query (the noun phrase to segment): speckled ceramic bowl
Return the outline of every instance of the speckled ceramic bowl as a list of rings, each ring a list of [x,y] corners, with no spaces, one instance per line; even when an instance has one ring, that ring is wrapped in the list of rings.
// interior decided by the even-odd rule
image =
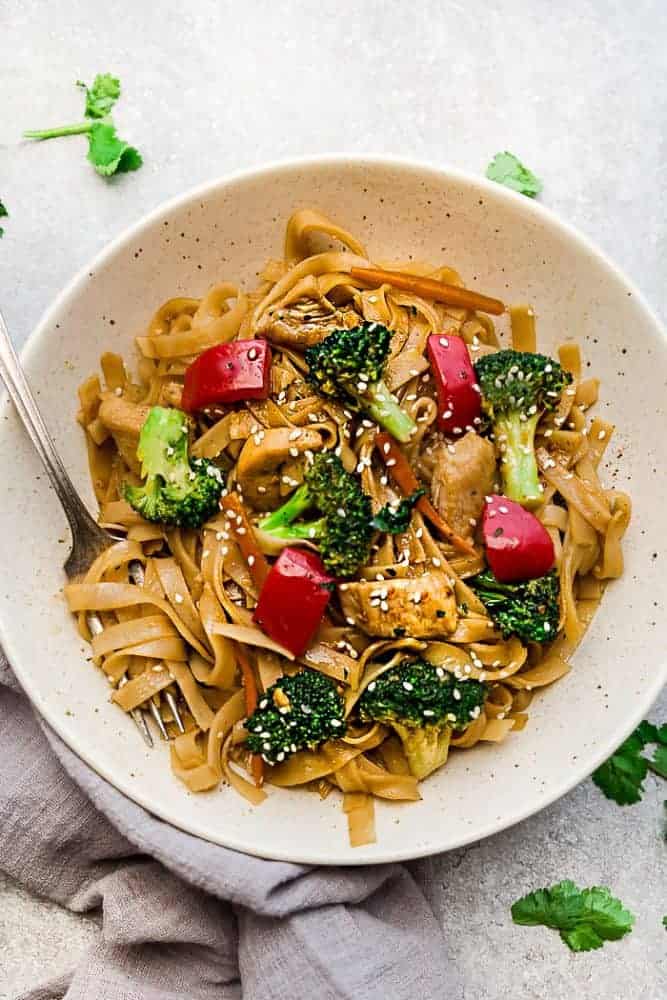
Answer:
[[[133,340],[161,301],[176,295],[200,295],[221,276],[252,287],[263,261],[280,254],[285,221],[296,207],[315,206],[361,237],[377,260],[417,258],[453,263],[470,286],[508,301],[529,300],[538,314],[540,346],[549,351],[564,339],[577,339],[602,383],[601,413],[619,426],[602,472],[605,482],[632,492],[635,514],[626,541],[627,568],[624,578],[611,586],[567,677],[534,699],[527,728],[500,746],[487,745],[452,756],[446,768],[422,785],[423,801],[407,805],[378,804],[378,844],[354,850],[347,845],[346,820],[335,795],[324,801],[305,793],[270,790],[267,803],[255,810],[227,787],[196,797],[171,775],[165,745],[145,750],[131,721],[109,703],[107,682],[85,659],[89,654],[66,610],[61,592],[68,534],[66,521],[13,411],[5,404],[0,430],[3,477],[0,528],[4,580],[0,595],[1,640],[23,685],[41,713],[69,746],[118,789],[163,819],[203,838],[256,855],[302,862],[348,864],[406,859],[453,848],[489,835],[515,823],[563,795],[607,757],[645,713],[667,678],[667,622],[664,611],[667,578],[655,553],[664,540],[664,472],[667,462],[664,409],[665,335],[638,291],[599,251],[537,203],[476,177],[396,160],[339,156],[285,163],[235,175],[194,190],[159,208],[115,241],[73,280],[45,315],[23,353],[25,365],[66,466],[93,510],[83,439],[75,420],[77,385],[96,367],[102,350],[132,353]]]

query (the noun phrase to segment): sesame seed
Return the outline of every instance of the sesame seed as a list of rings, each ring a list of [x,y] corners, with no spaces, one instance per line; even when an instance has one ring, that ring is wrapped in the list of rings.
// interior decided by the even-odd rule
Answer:
[[[333,717],[330,721],[331,726],[335,728],[339,728],[342,724],[340,720]]]
[[[267,492],[267,488],[263,485],[259,485],[257,488],[258,493],[260,494],[264,494]]]
[[[356,622],[355,619],[347,615],[345,621],[346,619],[347,624],[352,625],[350,626],[355,626]]]
[[[389,459],[386,463],[387,467],[392,467],[396,465],[396,460],[394,459]]]
[[[456,454],[456,450],[454,445],[452,444],[447,444],[447,449],[450,454]]]
[[[237,526],[236,531],[237,534],[242,536],[246,534],[246,528]]]
[[[441,667],[436,667],[436,673],[439,678],[442,679],[445,677],[445,670]]]
[[[369,692],[373,692],[376,687],[376,683],[377,682],[373,681],[368,684],[367,689]]]
[[[289,434],[289,440],[292,441],[298,440],[302,433],[301,429],[297,428]]]
[[[477,523],[477,519],[471,517],[467,520],[471,527],[476,527]]]
[[[299,456],[299,452],[297,448],[295,447],[290,447],[289,450],[289,455],[294,458],[296,458]]]
[[[442,336],[439,340],[440,345],[441,345],[446,348],[449,346],[449,342],[447,338],[443,337]]]
[[[604,430],[600,430],[597,436],[600,441],[604,440],[606,436],[606,431]]]
[[[162,672],[164,668],[162,664],[158,664],[152,667],[152,671],[156,673],[160,673]]]
[[[545,632],[550,632],[551,628],[551,626],[549,622],[545,622],[543,627]]]
[[[441,566],[441,561],[439,558],[435,557],[431,559],[432,563],[436,568]]]
[[[461,693],[458,688],[454,688],[452,694],[453,692],[453,695],[454,699],[458,701],[461,700]]]
[[[417,539],[421,539],[423,535],[423,528],[419,527],[420,528],[417,528],[415,532],[415,536]]]
[[[450,419],[453,415],[453,411],[450,409],[446,409],[443,413],[443,419]]]
[[[206,549],[204,549],[202,554],[202,558],[206,559],[210,554],[210,550]]]
[[[253,566],[255,562],[255,556],[251,554],[247,556],[247,563],[249,567]]]
[[[222,546],[220,550],[220,552],[223,557],[228,555],[229,551],[228,547],[226,546]]]
[[[175,603],[180,604],[182,604],[184,599],[182,595],[178,593],[177,593],[175,594],[174,595],[174,599]]]
[[[255,348],[251,348],[248,352],[248,358],[251,360],[255,360],[257,357],[257,352]]]
[[[408,681],[404,681],[403,680],[402,685],[405,690],[409,692],[413,690],[414,689],[412,684]]]
[[[435,714],[433,710],[428,709],[424,709],[422,714],[426,717],[433,717]]]
[[[385,613],[389,611],[389,606],[387,602],[387,601],[382,600],[384,601],[381,601],[380,606],[381,611],[385,612]]]

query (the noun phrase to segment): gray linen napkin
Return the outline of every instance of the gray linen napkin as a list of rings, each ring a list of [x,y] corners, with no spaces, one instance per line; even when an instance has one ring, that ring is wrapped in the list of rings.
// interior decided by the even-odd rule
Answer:
[[[458,976],[448,959],[442,933],[421,890],[403,865],[330,868],[264,861],[208,843],[165,824],[119,793],[72,753],[35,714],[0,653],[0,868],[31,890],[77,912],[102,911],[100,938],[71,972],[22,996],[21,1000],[229,1000],[410,1000],[416,997],[461,1000],[463,993]]]

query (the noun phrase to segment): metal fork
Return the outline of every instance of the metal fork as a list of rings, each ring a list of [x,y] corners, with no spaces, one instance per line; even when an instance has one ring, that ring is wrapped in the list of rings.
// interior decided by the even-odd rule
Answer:
[[[105,530],[96,523],[81,500],[56,450],[31,391],[11,341],[3,318],[0,313],[0,374],[22,422],[42,462],[59,499],[70,526],[73,545],[63,568],[70,579],[84,574],[96,557],[114,542],[121,540],[123,536]],[[152,748],[153,739],[147,723],[147,713],[153,718],[162,739],[168,740],[168,733],[158,705],[152,698],[141,707],[136,708],[130,713],[146,744]],[[181,733],[186,730],[174,695],[169,691],[163,691],[164,698]],[[128,568],[131,581],[140,587],[143,583],[143,565],[137,561],[131,561]],[[104,627],[98,614],[90,611],[87,615],[87,624],[92,636],[101,633]],[[128,681],[124,674],[119,683],[119,687]]]

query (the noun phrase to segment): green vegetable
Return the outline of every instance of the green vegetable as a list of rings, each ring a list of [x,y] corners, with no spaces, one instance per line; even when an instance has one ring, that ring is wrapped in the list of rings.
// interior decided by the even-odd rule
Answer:
[[[352,410],[365,412],[399,441],[407,442],[416,429],[414,421],[404,412],[383,381],[383,374],[389,351],[392,333],[380,323],[365,323],[353,329],[335,330],[321,342],[308,348],[305,353],[309,380],[321,394],[337,399]]]
[[[486,173],[487,178],[497,182],[520,193],[532,198],[536,197],[542,191],[542,183],[529,169],[524,166],[514,154],[506,152],[497,153],[487,168]]]
[[[542,643],[552,641],[557,635],[559,623],[559,597],[560,587],[558,574],[554,571],[535,579],[517,582],[499,582],[490,570],[486,570],[467,581],[485,606],[496,627],[502,630],[504,638],[515,635],[526,642]]]
[[[474,680],[459,680],[453,675],[425,660],[406,661],[386,671],[369,684],[363,693],[358,705],[359,715],[363,721],[378,721],[393,728],[401,740],[411,773],[421,779],[446,763],[453,730],[463,730],[479,715],[487,694],[486,686]]]
[[[303,669],[290,676],[285,675],[269,688],[261,698],[257,707],[244,724],[248,735],[244,743],[249,751],[261,755],[267,764],[277,764],[299,750],[316,748],[327,739],[345,736],[344,704],[334,681],[318,671]]]
[[[77,85],[85,90],[86,94],[85,116],[91,118],[103,118],[110,113],[111,109],[120,96],[121,90],[119,79],[108,74],[98,74],[95,78],[91,89],[82,81],[77,81]]]
[[[1,200],[0,203],[0,218],[8,216],[8,212]],[[4,228],[0,227],[0,237],[4,236]]]
[[[110,176],[114,174],[137,170],[142,164],[142,157],[136,149],[117,137],[115,126],[104,122],[95,122],[90,129],[88,159],[102,176]]]
[[[108,114],[120,95],[120,81],[109,74],[97,74],[91,89],[80,81],[76,84],[86,90],[85,120],[71,125],[61,126],[50,129],[23,132],[25,138],[43,140],[72,135],[84,134],[88,136],[89,147],[87,157],[97,172],[103,176],[108,177],[114,174],[137,170],[142,164],[142,158],[138,150],[122,140],[117,135],[115,126]]]
[[[354,476],[346,472],[340,459],[330,452],[318,453],[304,474],[305,481],[279,509],[260,522],[260,529],[276,538],[289,542],[307,539],[317,544],[325,567],[334,575],[349,576],[368,561],[372,536],[370,499],[362,490]],[[321,515],[316,521],[296,521],[307,510],[316,510]]]
[[[607,798],[615,801],[620,805],[633,804],[641,800],[644,790],[643,783],[649,768],[663,778],[667,778],[667,723],[659,728],[648,721],[643,721],[631,735],[615,752],[612,756],[595,771],[592,776],[594,782]],[[659,744],[651,760],[642,755],[643,748],[652,743]]]
[[[648,760],[648,768],[662,778],[667,779],[667,745],[662,745],[657,747],[652,758]]]
[[[564,880],[549,888],[544,888],[528,894],[515,902],[511,909],[512,918],[516,924],[528,926],[543,925],[559,931],[562,939],[572,951],[579,952],[600,948],[607,940],[618,940],[631,931],[635,918],[611,893],[608,888],[595,886],[589,889],[579,889],[571,880]]]
[[[664,915],[662,919],[663,926],[667,929],[667,915]]]
[[[571,374],[563,369],[558,362],[544,355],[507,349],[482,357],[474,365],[482,394],[482,409],[492,424],[496,443],[501,455],[501,471],[503,482],[503,492],[510,498],[528,507],[537,506],[541,501],[540,484],[534,448],[534,436],[540,418],[557,407],[562,391],[572,380]]]
[[[371,526],[377,530],[391,534],[398,534],[406,532],[410,524],[413,508],[421,496],[425,495],[425,489],[418,489],[410,495],[403,498],[396,504],[388,504],[381,508],[371,520]]]
[[[203,459],[188,457],[188,423],[186,414],[179,410],[156,406],[151,409],[141,430],[137,452],[145,482],[140,486],[125,484],[124,494],[126,501],[148,521],[197,529],[216,511],[223,488],[223,480],[219,469]]]

